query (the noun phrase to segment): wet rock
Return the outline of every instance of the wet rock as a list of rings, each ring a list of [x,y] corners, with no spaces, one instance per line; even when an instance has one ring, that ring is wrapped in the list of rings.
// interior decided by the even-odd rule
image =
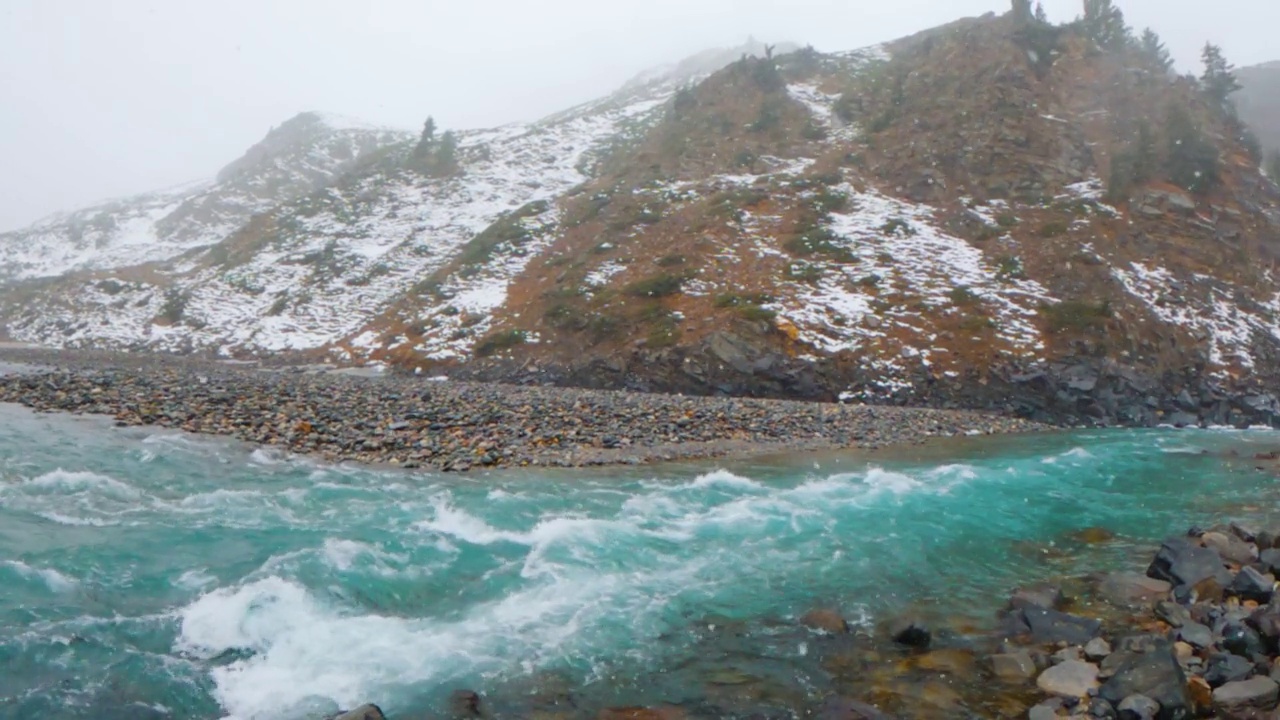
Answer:
[[[1100,661],[1111,654],[1112,650],[1110,643],[1103,638],[1099,637],[1089,641],[1084,648],[1084,654],[1087,659],[1092,662],[1096,662]]]
[[[1212,689],[1209,683],[1203,677],[1192,677],[1188,679],[1188,692],[1192,701],[1193,711],[1199,715],[1207,714],[1212,706]]]
[[[1062,697],[1082,698],[1089,695],[1090,691],[1095,690],[1099,687],[1098,676],[1099,669],[1096,665],[1074,660],[1069,660],[1045,670],[1037,679],[1037,685],[1043,692]]]
[[[1051,663],[1058,664],[1069,661],[1083,661],[1085,658],[1082,648],[1074,646],[1061,649],[1051,655]]]
[[[1098,584],[1099,593],[1111,603],[1123,606],[1139,606],[1167,596],[1173,587],[1168,581],[1147,576],[1133,572],[1116,572],[1107,574]]]
[[[1241,681],[1230,682],[1214,690],[1213,695],[1213,708],[1220,713],[1232,713],[1247,709],[1269,710],[1275,708],[1280,697],[1280,685],[1268,677],[1260,676]]]
[[[992,671],[997,678],[1009,681],[1023,681],[1034,677],[1036,672],[1036,665],[1029,652],[1023,651],[997,654],[991,657]]]
[[[1087,712],[1087,717],[1099,720],[1116,720],[1117,716],[1117,712],[1113,705],[1104,699],[1095,697],[1089,704]]]
[[[848,632],[848,625],[844,618],[837,611],[825,609],[817,609],[807,612],[800,620],[801,624],[813,630],[835,635]]]
[[[1243,657],[1232,653],[1219,653],[1210,657],[1203,675],[1204,680],[1213,688],[1219,687],[1228,683],[1240,681],[1247,679],[1254,673],[1254,664]]]
[[[1188,623],[1192,622],[1191,614],[1189,610],[1183,606],[1169,601],[1164,601],[1156,604],[1154,611],[1156,616],[1167,623],[1172,627],[1179,628]]]
[[[1178,631],[1177,638],[1198,649],[1203,649],[1212,646],[1214,642],[1214,636],[1212,630],[1208,627],[1202,624],[1194,622],[1185,623]]]
[[[1028,720],[1056,720],[1059,716],[1058,712],[1063,706],[1061,701],[1047,701],[1031,708],[1028,712]]]
[[[454,718],[480,718],[484,716],[482,698],[478,693],[468,690],[456,690],[451,694],[449,702],[450,712]]]
[[[1254,628],[1245,622],[1231,621],[1223,624],[1221,632],[1222,639],[1221,643],[1223,648],[1232,653],[1248,658],[1254,658],[1261,655],[1267,651],[1267,646],[1262,635]]]
[[[1009,602],[1009,608],[1015,610],[1031,607],[1047,609],[1058,609],[1064,604],[1064,595],[1059,587],[1047,583],[1040,583],[1017,589],[1011,596]]]
[[[602,710],[596,716],[597,720],[685,720],[687,714],[683,709],[672,706],[666,706],[655,708],[634,707],[614,708]]]
[[[1029,607],[1018,611],[1006,619],[1006,632],[1013,635],[1027,635],[1035,643],[1046,644],[1059,642],[1082,646],[1099,635],[1101,625],[1099,621],[1072,615],[1053,610]]]
[[[932,639],[932,634],[929,628],[916,618],[901,618],[890,625],[890,635],[894,642],[908,647],[923,648],[928,647]]]
[[[839,697],[827,700],[819,711],[817,716],[818,720],[892,720],[891,716],[871,705],[854,699]]]
[[[1100,544],[1109,542],[1115,538],[1115,533],[1107,528],[1099,527],[1090,527],[1072,532],[1069,537],[1072,539],[1085,544]]]
[[[1260,552],[1258,560],[1258,568],[1261,572],[1275,574],[1280,571],[1280,548],[1269,547]]]
[[[1184,537],[1174,537],[1165,540],[1147,571],[1147,576],[1170,582],[1174,587],[1174,592],[1181,597],[1189,597],[1192,588],[1208,580],[1214,580],[1223,588],[1231,582],[1231,576],[1223,564],[1222,558],[1215,549],[1203,547]]]
[[[1117,706],[1119,720],[1154,720],[1159,712],[1160,706],[1157,702],[1143,695],[1135,694],[1124,699]]]
[[[1245,565],[1226,588],[1227,594],[1245,600],[1251,600],[1263,604],[1269,603],[1274,593],[1275,577],[1269,574],[1265,575],[1251,567]]]
[[[1157,720],[1179,720],[1190,716],[1191,704],[1186,677],[1180,665],[1168,646],[1164,645],[1145,653],[1129,655],[1115,673],[1099,690],[1099,696],[1116,706],[1131,695],[1143,695],[1156,701],[1161,707]]]
[[[1199,538],[1206,547],[1217,551],[1223,560],[1241,565],[1245,565],[1254,562],[1257,558],[1257,552],[1251,545],[1233,534],[1217,532],[1207,532]]]
[[[386,720],[385,716],[378,706],[371,704],[367,704],[352,710],[332,717],[331,720]]]

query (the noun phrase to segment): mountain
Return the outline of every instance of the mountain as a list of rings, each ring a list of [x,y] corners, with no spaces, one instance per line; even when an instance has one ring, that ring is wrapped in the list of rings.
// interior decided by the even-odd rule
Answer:
[[[1241,116],[1254,130],[1265,147],[1269,150],[1280,150],[1280,61],[1243,68],[1236,72],[1243,89],[1233,96]]]
[[[1263,176],[1226,115],[1206,101],[1194,83],[1159,71],[1134,51],[1102,52],[1075,26],[1056,27],[990,15],[967,19],[874,48],[846,53],[718,51],[636,79],[611,96],[527,125],[458,133],[456,150],[441,141],[420,152],[412,136],[303,118],[306,129],[279,129],[205,188],[125,203],[158,237],[130,260],[127,239],[74,240],[65,217],[43,231],[0,237],[0,249],[29,260],[6,283],[2,319],[13,339],[75,347],[107,347],[249,357],[275,353],[484,379],[625,388],[985,407],[1072,422],[1247,422],[1280,414],[1280,404],[1265,388],[1277,380],[1280,308],[1273,267],[1280,252],[1280,189]],[[208,196],[213,207],[245,209],[196,226],[193,213],[166,215]]]

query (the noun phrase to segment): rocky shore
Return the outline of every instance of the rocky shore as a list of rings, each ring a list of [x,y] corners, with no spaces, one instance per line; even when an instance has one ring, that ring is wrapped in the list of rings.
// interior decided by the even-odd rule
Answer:
[[[592,710],[577,705],[573,691],[533,692],[516,702],[463,689],[454,691],[442,714],[427,717],[472,718],[523,717],[612,720],[692,720],[704,718],[818,718],[822,720],[890,720],[894,718],[995,718],[1131,720],[1181,720],[1193,718],[1228,720],[1275,720],[1280,714],[1280,604],[1275,588],[1280,566],[1280,534],[1232,524],[1206,530],[1194,529],[1164,541],[1147,567],[1036,584],[1014,590],[1003,608],[992,608],[993,623],[982,628],[906,615],[872,628],[853,626],[836,609],[818,608],[768,633],[770,643],[781,637],[804,642],[809,651],[790,662],[791,683],[806,686],[790,693],[748,674],[722,668],[709,677],[706,694],[717,701]],[[384,720],[381,710],[372,704],[339,716],[340,720]],[[1081,537],[1101,543],[1111,539],[1105,529],[1089,528]]]
[[[18,403],[37,410],[109,415],[121,426],[151,425],[227,436],[326,459],[458,472],[484,468],[626,464],[787,451],[846,448],[870,449],[960,435],[1026,432],[1045,429],[1043,425],[993,414],[949,410],[876,407],[805,402],[698,397],[546,387],[447,382],[396,375],[365,377],[284,367],[264,368],[169,357],[5,348],[0,351],[0,402]]]

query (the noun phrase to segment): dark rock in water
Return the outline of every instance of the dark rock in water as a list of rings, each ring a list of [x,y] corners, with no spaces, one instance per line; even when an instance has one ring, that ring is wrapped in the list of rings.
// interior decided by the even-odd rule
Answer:
[[[1202,624],[1194,622],[1185,623],[1178,631],[1177,638],[1183,641],[1198,649],[1203,649],[1212,646],[1214,642],[1214,636],[1212,630],[1208,627]]]
[[[1165,601],[1157,603],[1154,610],[1156,617],[1164,621],[1174,628],[1179,628],[1188,623],[1192,622],[1191,612],[1182,606],[1172,602]]]
[[[1274,532],[1267,530],[1262,530],[1257,533],[1254,541],[1260,551],[1264,551],[1270,549],[1275,549],[1278,538]]]
[[[800,620],[801,624],[811,629],[820,631],[835,635],[848,632],[848,625],[844,618],[836,611],[825,609],[815,609],[802,616]]]
[[[906,618],[895,621],[890,628],[890,633],[894,642],[910,647],[925,648],[931,643],[932,635],[928,627],[916,619]]]
[[[1116,720],[1118,716],[1116,710],[1113,705],[1104,699],[1095,697],[1091,701],[1088,708],[1088,717],[1100,720]]]
[[[1060,588],[1048,583],[1038,583],[1015,590],[1011,596],[1009,603],[1010,609],[1017,610],[1028,607],[1035,607],[1049,609],[1057,609],[1063,605],[1064,597]]]
[[[378,706],[372,704],[368,704],[350,711],[336,715],[331,717],[330,720],[386,720],[385,716]]]
[[[1029,652],[1023,651],[997,654],[991,657],[992,672],[998,679],[1013,681],[1023,681],[1035,677],[1037,667]]]
[[[1165,645],[1142,654],[1131,654],[1108,681],[1099,690],[1099,696],[1116,706],[1132,695],[1144,695],[1160,704],[1160,712],[1156,715],[1157,720],[1180,720],[1191,717],[1192,711],[1186,676],[1170,648]]]
[[[1180,598],[1189,596],[1192,588],[1206,580],[1214,580],[1222,587],[1228,586],[1232,578],[1224,566],[1222,559],[1218,552],[1210,548],[1200,546],[1185,537],[1176,537],[1165,540],[1147,571],[1148,576],[1170,582],[1174,587],[1174,591]]]
[[[892,720],[892,717],[869,704],[848,698],[837,697],[827,700],[817,715],[818,720]]]
[[[1231,653],[1219,653],[1210,657],[1203,676],[1212,688],[1216,688],[1228,683],[1248,679],[1254,672],[1254,664],[1242,656]]]
[[[1264,575],[1251,567],[1245,565],[1226,589],[1228,595],[1236,596],[1243,600],[1252,600],[1262,604],[1269,603],[1274,593],[1275,577],[1269,574]]]
[[[451,713],[454,718],[480,718],[484,716],[482,696],[473,691],[461,689],[455,691],[451,694],[449,703]]]
[[[1241,565],[1245,565],[1254,562],[1257,558],[1257,552],[1251,545],[1233,534],[1217,532],[1206,532],[1200,539],[1205,546],[1216,551],[1224,560]]]
[[[1119,720],[1154,720],[1159,712],[1160,706],[1157,702],[1146,696],[1138,694],[1129,696],[1119,703],[1117,708]]]
[[[1265,642],[1270,650],[1274,652],[1280,644],[1280,603],[1273,604],[1262,607],[1249,616],[1246,622],[1247,626],[1255,630]]]
[[[1261,634],[1244,622],[1235,621],[1224,623],[1222,630],[1222,647],[1229,652],[1246,658],[1253,659],[1266,653],[1267,649],[1266,643]]]
[[[1258,561],[1258,565],[1261,572],[1274,574],[1280,571],[1280,549],[1270,547],[1260,552]]]
[[[1033,642],[1043,644],[1063,642],[1072,645],[1084,645],[1099,635],[1101,625],[1099,621],[1043,608],[1027,607],[1010,614],[1005,621],[1005,630],[1008,635],[1029,635]]]
[[[1225,714],[1234,713],[1248,709],[1269,710],[1275,708],[1280,697],[1280,685],[1268,677],[1260,676],[1245,680],[1228,683],[1213,691],[1213,703],[1215,711]]]
[[[1168,581],[1154,578],[1133,572],[1115,572],[1103,576],[1098,584],[1098,592],[1111,603],[1122,606],[1144,605],[1154,600],[1166,597],[1173,587]]]
[[[1229,524],[1229,531],[1237,537],[1247,543],[1252,543],[1256,541],[1258,533],[1254,528],[1249,527],[1237,522],[1233,522]]]
[[[1109,642],[1103,638],[1099,637],[1088,642],[1084,648],[1084,654],[1087,659],[1094,662],[1100,661],[1112,653],[1112,648]]]

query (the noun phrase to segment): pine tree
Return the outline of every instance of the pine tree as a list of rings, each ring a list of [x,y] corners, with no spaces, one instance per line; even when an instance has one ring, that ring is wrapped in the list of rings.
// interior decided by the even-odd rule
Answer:
[[[1149,123],[1145,121],[1140,121],[1138,127],[1138,136],[1135,147],[1134,158],[1134,178],[1136,182],[1147,182],[1153,178],[1157,170],[1158,162],[1156,140],[1155,136]]]
[[[432,149],[435,143],[435,135],[437,127],[433,117],[429,116],[426,120],[418,143],[414,151],[414,155],[419,159],[423,159],[429,156]]]
[[[1084,0],[1084,15],[1082,23],[1085,33],[1101,48],[1112,51],[1122,50],[1129,41],[1129,30],[1125,22],[1123,12],[1112,4],[1112,0]]]
[[[454,174],[458,169],[457,151],[458,147],[457,137],[453,131],[446,131],[441,138],[433,162],[433,173],[437,176],[446,176]]]
[[[1035,7],[1034,14],[1035,20],[1041,23],[1049,23],[1048,17],[1042,2],[1037,1]]]
[[[1024,25],[1030,24],[1034,16],[1033,13],[1031,0],[1012,0],[1012,13],[1015,24]]]
[[[1141,37],[1139,45],[1141,51],[1153,65],[1163,72],[1167,73],[1171,71],[1174,65],[1173,60],[1168,50],[1155,31],[1150,28],[1146,28]]]
[[[1207,96],[1220,107],[1225,107],[1231,94],[1241,89],[1234,71],[1234,66],[1228,63],[1223,55],[1220,47],[1207,42],[1202,52],[1202,58],[1204,65],[1204,73],[1200,79],[1202,89]]]
[[[1167,148],[1166,159],[1166,173],[1171,182],[1195,193],[1205,193],[1217,185],[1220,179],[1219,168],[1219,155],[1215,146],[1205,138],[1187,110],[1180,105],[1175,104],[1170,106],[1165,128]]]

